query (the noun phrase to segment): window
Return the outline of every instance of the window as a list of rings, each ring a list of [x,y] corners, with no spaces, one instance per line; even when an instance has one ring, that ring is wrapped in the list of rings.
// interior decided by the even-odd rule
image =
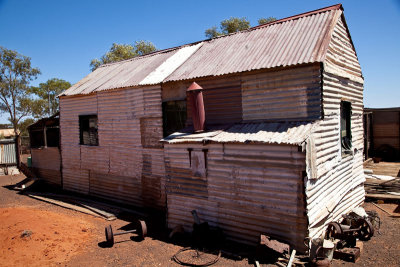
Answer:
[[[46,131],[47,143],[47,147],[58,147],[59,145],[59,127],[53,127],[51,128],[47,128]]]
[[[82,115],[84,116],[79,116],[80,137],[80,144],[83,145],[98,146],[98,130],[97,119],[97,115]]]
[[[351,103],[346,101],[342,101],[341,103],[340,122],[340,129],[341,145],[343,153],[347,153],[351,152],[352,145],[351,124]]]
[[[59,127],[57,126],[49,126],[51,127],[39,128],[33,128],[29,129],[30,139],[30,144],[31,148],[50,147],[59,147]]]
[[[162,103],[163,117],[163,136],[165,137],[171,134],[184,128],[185,126],[187,116],[186,105],[186,101],[184,100],[180,100],[176,101],[172,101],[164,102]]]

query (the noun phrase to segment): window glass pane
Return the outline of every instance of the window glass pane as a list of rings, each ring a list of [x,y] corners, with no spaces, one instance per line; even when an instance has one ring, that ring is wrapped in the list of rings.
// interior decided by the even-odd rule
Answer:
[[[82,115],[84,116],[79,116],[80,134],[80,143],[83,145],[92,145],[97,146],[98,144],[98,130],[97,119],[97,115]]]
[[[342,101],[341,103],[340,112],[340,128],[341,144],[343,149],[346,150],[350,150],[352,146],[351,139],[351,103],[346,101]]]

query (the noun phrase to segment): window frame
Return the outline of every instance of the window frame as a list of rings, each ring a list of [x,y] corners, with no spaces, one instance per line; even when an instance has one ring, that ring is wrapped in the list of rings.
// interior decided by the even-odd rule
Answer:
[[[98,127],[98,118],[97,114],[89,114],[87,115],[79,115],[79,143],[80,145],[91,146],[99,146]],[[89,143],[84,143],[84,140],[83,135],[85,131],[89,131]],[[92,119],[95,118],[96,120],[96,126],[94,127],[90,127],[90,119]],[[90,136],[91,134],[95,134],[95,142],[91,142],[91,140],[93,140]],[[83,126],[84,122],[86,124],[86,119],[87,121],[87,129],[85,124]]]
[[[187,102],[185,98],[180,100],[176,100],[166,101],[162,102],[163,132],[163,137],[166,137],[173,133],[185,128],[187,119]]]
[[[352,106],[350,101],[348,101],[342,100],[340,104],[340,142],[342,154],[352,154],[352,147],[353,149],[352,140],[351,124],[352,110]]]

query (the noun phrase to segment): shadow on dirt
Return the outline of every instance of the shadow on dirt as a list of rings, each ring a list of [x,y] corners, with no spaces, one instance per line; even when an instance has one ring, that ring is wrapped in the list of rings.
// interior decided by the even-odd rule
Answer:
[[[30,179],[26,179],[14,185],[5,185],[2,187],[12,190],[18,191],[18,194],[24,195],[53,204],[72,209],[77,206],[77,211],[84,212],[80,209],[86,208],[99,217],[105,214],[111,214],[123,221],[128,222],[124,226],[114,229],[115,232],[120,231],[127,231],[135,229],[138,220],[145,220],[147,228],[147,237],[167,243],[173,244],[198,253],[207,251],[211,255],[219,255],[225,258],[233,260],[240,260],[247,259],[250,264],[254,263],[254,258],[261,259],[260,263],[265,263],[274,262],[274,259],[269,260],[265,253],[261,249],[236,243],[225,239],[223,231],[215,227],[209,226],[207,222],[203,222],[199,224],[193,224],[193,233],[184,232],[182,227],[175,230],[171,236],[171,230],[166,227],[166,215],[164,211],[156,210],[148,208],[140,208],[126,205],[102,199],[96,197],[63,190],[59,187],[50,185],[39,180],[35,180],[32,184]],[[127,242],[143,242],[142,237],[134,233],[118,236],[115,240],[114,245]],[[113,246],[106,241],[104,236],[104,241],[98,242],[98,247],[103,248],[109,248]],[[104,221],[104,226],[110,225],[108,221]],[[263,252],[263,257],[259,257],[259,252]],[[30,184],[24,188],[23,184]]]

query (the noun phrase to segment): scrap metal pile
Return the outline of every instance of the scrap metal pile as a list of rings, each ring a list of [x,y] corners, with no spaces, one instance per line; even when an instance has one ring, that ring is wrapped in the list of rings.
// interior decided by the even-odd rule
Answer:
[[[310,260],[313,266],[330,266],[330,262],[333,258],[351,262],[355,262],[359,259],[362,247],[362,242],[371,239],[375,232],[375,228],[379,229],[380,225],[380,220],[376,212],[370,212],[366,213],[362,208],[356,208],[349,214],[343,216],[343,220],[340,222],[333,222],[329,223],[326,231],[325,238],[318,238],[312,240],[310,248]]]

